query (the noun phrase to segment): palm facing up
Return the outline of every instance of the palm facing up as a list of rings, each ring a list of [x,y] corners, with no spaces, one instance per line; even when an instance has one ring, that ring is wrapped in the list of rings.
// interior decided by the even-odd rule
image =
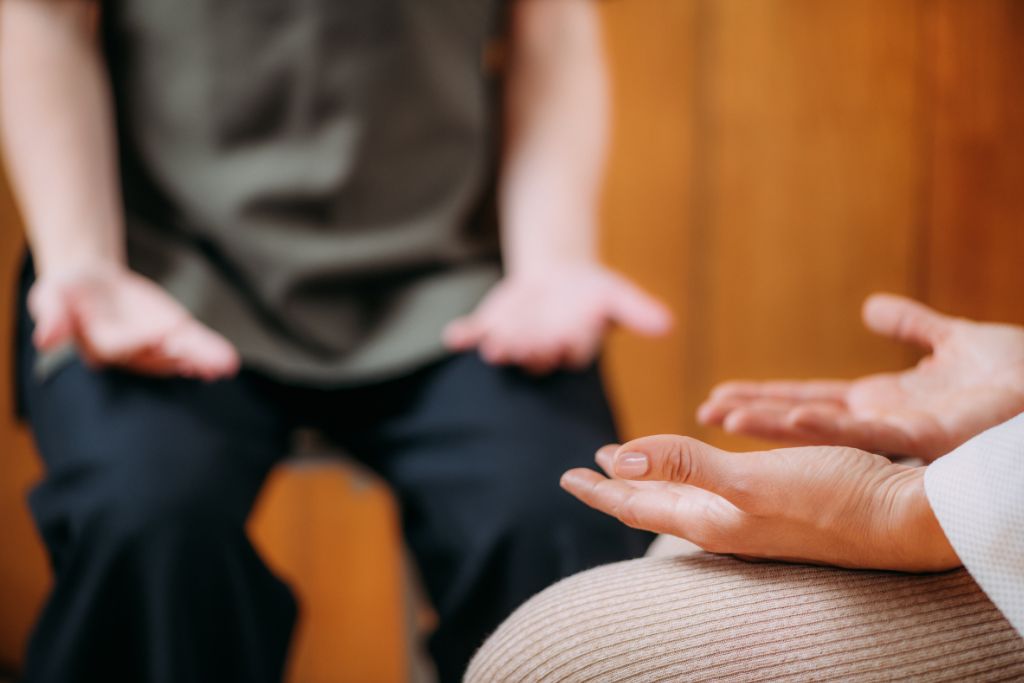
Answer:
[[[877,452],[918,457],[933,461],[977,434],[1024,411],[1024,329],[1008,325],[978,323],[944,316],[914,301],[891,295],[874,295],[864,304],[865,325],[879,334],[927,348],[931,353],[913,368],[900,372],[874,375],[851,381],[800,381],[732,382],[718,386],[700,409],[699,418],[703,423],[720,425],[731,432],[808,444],[840,444]]]

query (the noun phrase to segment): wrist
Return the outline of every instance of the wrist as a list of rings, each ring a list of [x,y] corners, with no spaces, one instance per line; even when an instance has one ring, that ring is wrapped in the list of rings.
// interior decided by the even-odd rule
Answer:
[[[126,267],[125,258],[120,254],[109,250],[91,249],[72,249],[55,250],[33,249],[32,251],[38,279],[64,281],[95,277],[104,277],[124,271]]]
[[[926,467],[917,467],[910,469],[901,484],[900,501],[900,513],[897,518],[897,544],[902,566],[895,568],[918,572],[930,572],[943,571],[963,566],[940,524],[928,499],[924,484]]]
[[[548,254],[540,257],[523,259],[505,258],[505,275],[507,279],[519,281],[532,281],[548,279],[554,275],[558,275],[601,267],[600,261],[595,257],[581,255],[569,256]]]
[[[534,211],[518,213],[509,209],[505,211],[501,225],[503,261],[506,273],[511,276],[541,276],[569,268],[591,267],[599,264],[597,241],[597,218],[586,211],[561,207],[561,210]]]

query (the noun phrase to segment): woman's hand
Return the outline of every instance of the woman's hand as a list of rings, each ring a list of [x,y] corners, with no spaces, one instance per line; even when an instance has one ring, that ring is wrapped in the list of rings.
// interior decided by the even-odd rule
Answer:
[[[697,413],[702,423],[720,425],[730,432],[807,444],[842,444],[876,452],[918,457],[931,461],[950,451],[977,434],[1024,411],[1024,329],[1009,325],[985,324],[944,316],[917,302],[891,295],[875,295],[867,300],[863,314],[866,325],[878,334],[922,346],[932,352],[915,367],[902,372],[873,375],[853,381],[811,381],[731,382],[718,386]]]
[[[924,469],[895,465],[884,457],[845,447],[810,447],[746,453],[728,453],[687,437],[664,435],[639,439],[620,446],[608,446],[598,452],[597,460],[611,479],[587,469],[570,470],[562,478],[562,487],[587,504],[633,527],[684,537],[710,552],[794,562],[917,572],[940,571],[960,566],[960,561],[946,539],[924,494]]]
[[[598,265],[586,263],[507,277],[493,289],[472,314],[452,322],[445,331],[445,341],[450,350],[462,352],[476,347],[487,362],[500,365],[509,364],[519,365],[534,373],[543,374],[564,366],[575,368],[585,367],[595,359],[607,328],[614,323],[644,335],[657,335],[666,332],[671,324],[671,315],[665,306],[620,275]]]
[[[29,309],[35,321],[34,344],[45,351],[72,341],[86,362],[96,367],[114,367],[147,375],[193,377],[212,380],[235,374],[239,367],[238,353],[228,341],[193,318],[189,312],[153,282],[122,267],[112,266],[80,272],[72,277],[41,277],[32,288],[29,297]]]

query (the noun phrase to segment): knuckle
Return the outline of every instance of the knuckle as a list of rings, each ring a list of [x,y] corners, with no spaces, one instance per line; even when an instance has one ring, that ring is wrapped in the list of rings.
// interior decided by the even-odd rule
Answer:
[[[664,475],[669,481],[690,482],[695,474],[695,467],[692,455],[692,441],[687,437],[682,437],[677,439],[673,439],[665,457],[664,466]]]
[[[631,493],[622,499],[614,508],[614,516],[624,524],[632,528],[641,528],[639,518],[636,513],[635,498],[635,494]]]

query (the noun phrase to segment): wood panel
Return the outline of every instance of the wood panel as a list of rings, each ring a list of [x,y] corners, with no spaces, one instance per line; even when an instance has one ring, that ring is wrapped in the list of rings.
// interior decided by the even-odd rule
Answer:
[[[879,289],[914,294],[919,276],[915,263],[924,185],[919,93],[921,4],[883,0],[749,2],[745,0],[703,1],[700,109],[697,138],[702,143],[694,160],[704,181],[694,211],[695,248],[689,267],[699,273],[690,292],[688,417],[715,382],[734,377],[847,376],[907,362],[906,351],[870,338],[860,326],[859,309],[866,295]],[[751,443],[696,429],[717,441],[740,447]]]
[[[1018,0],[937,0],[930,5],[929,28],[929,79],[933,134],[930,216],[932,230],[926,251],[928,260],[927,296],[935,305],[963,315],[1024,323],[1024,4]]]
[[[14,421],[12,399],[12,353],[11,349],[15,275],[21,252],[20,224],[6,184],[0,176],[0,554],[0,669],[16,669],[21,660],[26,640],[40,603],[49,585],[48,564],[40,543],[36,537],[26,504],[26,493],[39,476],[40,468],[26,432]]]
[[[337,463],[280,467],[268,482],[250,524],[252,537],[272,569],[292,586],[300,603],[300,620],[291,652],[288,680],[292,683],[336,683],[340,681],[365,681],[369,683],[398,683],[408,678],[409,660],[406,642],[402,547],[396,511],[390,494],[380,483]]]
[[[604,368],[624,436],[684,430],[685,426],[687,283],[689,276],[685,265],[690,258],[689,208],[693,202],[692,149],[694,145],[692,120],[695,72],[694,47],[698,34],[697,3],[684,0],[632,0],[603,3],[607,49],[613,78],[616,128],[604,201],[604,249],[609,263],[625,272],[672,307],[677,323],[669,338],[653,341],[616,333],[611,340]]]

